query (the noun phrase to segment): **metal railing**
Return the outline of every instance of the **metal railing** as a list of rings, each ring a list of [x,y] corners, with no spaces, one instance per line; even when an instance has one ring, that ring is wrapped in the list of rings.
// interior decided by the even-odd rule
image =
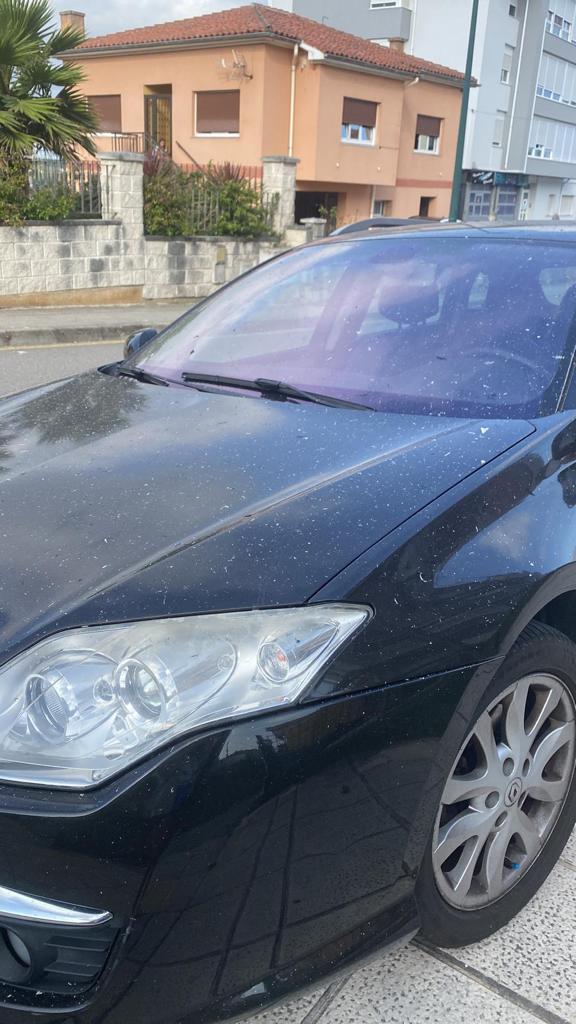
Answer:
[[[229,230],[222,223],[231,219],[232,212],[225,198],[225,184],[210,184],[202,183],[197,186],[191,185],[188,192],[189,199],[188,208],[188,230],[191,235],[205,235],[228,234]],[[260,187],[254,188],[248,180],[246,185],[251,187],[255,197],[251,204],[253,212],[259,218],[261,229],[260,234],[265,235],[274,233],[274,219],[277,203],[276,196],[262,194]]]
[[[154,146],[152,140],[148,139],[144,132],[112,132],[103,131],[96,133],[93,137],[93,141],[98,151],[103,152],[126,152],[144,154]]]
[[[97,161],[64,161],[56,159],[39,159],[30,161],[28,176],[30,190],[32,194],[44,188],[48,188],[68,195],[74,200],[70,217],[99,218],[102,214],[102,199],[101,166]]]

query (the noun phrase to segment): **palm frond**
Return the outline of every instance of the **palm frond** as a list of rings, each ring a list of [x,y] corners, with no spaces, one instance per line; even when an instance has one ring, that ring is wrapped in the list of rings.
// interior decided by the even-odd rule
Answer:
[[[70,155],[78,145],[92,153],[96,152],[90,136],[98,129],[98,120],[93,109],[77,88],[85,77],[82,68],[70,61],[56,63],[53,57],[73,51],[83,39],[83,34],[74,29],[55,29],[54,16],[49,0],[0,0],[0,152],[28,152],[38,145],[58,155]]]

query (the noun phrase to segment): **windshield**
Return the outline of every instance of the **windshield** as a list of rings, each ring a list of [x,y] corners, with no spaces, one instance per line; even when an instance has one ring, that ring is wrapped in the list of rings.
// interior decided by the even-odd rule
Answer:
[[[300,389],[369,406],[377,410],[455,416],[535,416],[555,411],[572,354],[572,332],[576,303],[576,249],[564,243],[445,236],[376,238],[321,245],[291,252],[255,270],[197,306],[130,361],[130,365],[177,382],[184,373],[282,381]]]

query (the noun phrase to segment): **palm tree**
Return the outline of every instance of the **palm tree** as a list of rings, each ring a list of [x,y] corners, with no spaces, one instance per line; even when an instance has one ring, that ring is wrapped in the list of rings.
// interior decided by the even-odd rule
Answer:
[[[53,29],[53,13],[48,0],[0,0],[0,165],[12,166],[41,148],[59,157],[72,157],[77,145],[94,154],[91,135],[98,127],[96,114],[77,88],[84,79],[83,70],[73,63],[61,63],[56,58],[79,45],[83,38],[82,33],[72,28]]]

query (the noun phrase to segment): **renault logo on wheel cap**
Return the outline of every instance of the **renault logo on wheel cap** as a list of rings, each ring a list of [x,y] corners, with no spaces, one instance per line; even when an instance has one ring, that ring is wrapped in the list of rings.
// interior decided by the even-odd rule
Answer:
[[[522,781],[518,778],[513,780],[508,788],[505,798],[505,803],[509,806],[516,804],[520,797],[522,792]]]

